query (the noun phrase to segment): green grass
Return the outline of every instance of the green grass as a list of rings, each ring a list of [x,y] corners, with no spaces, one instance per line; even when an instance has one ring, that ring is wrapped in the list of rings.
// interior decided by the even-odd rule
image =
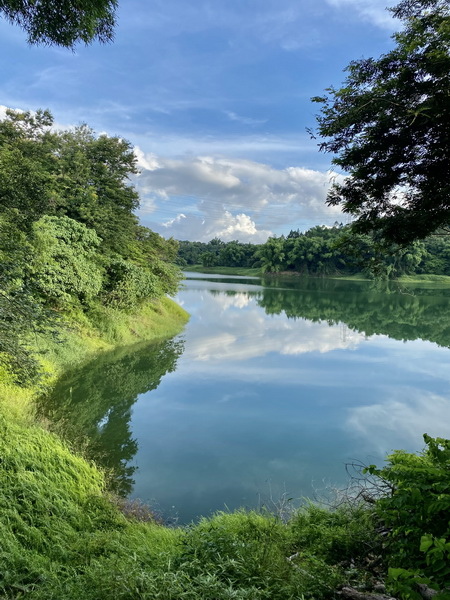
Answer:
[[[260,268],[229,267],[222,266],[210,267],[204,267],[201,265],[189,265],[183,268],[184,271],[189,271],[201,273],[212,274],[234,275],[247,276],[261,276],[262,273]]]
[[[91,358],[93,354],[122,346],[134,344],[140,341],[151,341],[170,337],[177,334],[188,320],[187,312],[168,298],[163,298],[157,302],[149,302],[132,311],[128,312],[100,305],[95,305],[86,313],[78,311],[66,316],[64,320],[60,338],[56,340],[43,337],[36,337],[33,341],[40,360],[44,368],[52,377],[58,376],[66,369],[82,363]]]
[[[70,452],[56,437],[41,429],[8,424],[0,417],[0,451],[3,459],[0,468],[0,540],[0,596],[6,598],[77,600],[187,599],[196,600],[281,600],[333,598],[337,587],[350,580],[346,573],[358,544],[374,536],[368,515],[353,521],[351,541],[345,544],[350,516],[340,511],[332,516],[325,510],[307,507],[286,525],[274,515],[242,511],[230,514],[220,513],[188,528],[168,528],[153,522],[140,522],[125,518],[104,492],[104,478],[96,468]],[[342,541],[333,550],[333,542],[338,537]],[[362,579],[353,567],[352,577]]]
[[[399,278],[398,281],[405,284],[412,283],[425,283],[438,284],[443,287],[450,286],[450,276],[429,274],[416,274],[412,275],[406,275]]]

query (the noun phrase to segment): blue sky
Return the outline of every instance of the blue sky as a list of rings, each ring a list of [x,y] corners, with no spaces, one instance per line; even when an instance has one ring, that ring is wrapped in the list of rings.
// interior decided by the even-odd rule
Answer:
[[[97,131],[126,138],[136,147],[141,172],[134,182],[141,194],[140,221],[167,237],[207,241],[217,235],[226,241],[234,239],[259,243],[271,235],[344,220],[336,208],[328,208],[324,201],[330,178],[330,156],[321,154],[305,129],[314,126],[317,109],[309,100],[330,85],[340,86],[344,77],[343,70],[350,60],[382,54],[392,47],[391,35],[397,26],[384,7],[396,3],[388,0],[193,0],[187,3],[180,0],[119,0],[118,24],[114,44],[81,46],[74,52],[64,49],[27,46],[23,31],[0,19],[0,105],[29,110],[49,107],[59,125],[68,126],[86,122]]]

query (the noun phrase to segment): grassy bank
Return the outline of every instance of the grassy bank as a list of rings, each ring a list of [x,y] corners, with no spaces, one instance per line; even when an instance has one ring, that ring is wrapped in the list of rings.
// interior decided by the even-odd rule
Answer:
[[[187,321],[188,315],[181,307],[168,298],[163,298],[157,302],[149,302],[130,312],[121,311],[116,309],[95,305],[87,312],[75,311],[62,316],[59,337],[44,336],[37,333],[30,340],[30,344],[35,351],[42,368],[43,376],[38,384],[33,387],[24,388],[15,385],[13,376],[0,366],[0,410],[15,419],[33,421],[33,397],[41,393],[52,384],[66,369],[74,367],[92,358],[96,353],[142,341],[150,341],[170,337],[178,333]]]
[[[242,276],[261,276],[261,268],[230,267],[221,266],[211,267],[204,267],[201,265],[189,265],[185,267],[184,266],[184,270],[194,272],[209,274],[237,275]]]
[[[416,284],[431,284],[441,286],[443,287],[450,286],[450,276],[429,274],[422,274],[420,275],[417,274],[413,275],[407,275],[400,277],[398,281],[402,283],[409,284],[413,283]]]
[[[362,511],[329,513],[310,507],[285,524],[275,516],[246,512],[217,515],[189,528],[167,528],[151,521],[142,522],[123,516],[116,503],[105,495],[103,475],[93,466],[69,452],[59,439],[40,428],[20,425],[2,417],[0,421],[0,451],[2,458],[0,470],[1,547],[0,552],[0,596],[6,598],[27,598],[43,600],[137,600],[146,599],[237,600],[320,598],[333,598],[337,588],[346,583],[367,580],[369,576],[362,568],[369,549],[374,550],[373,529],[369,513]]]
[[[81,362],[91,357],[93,353],[131,344],[141,341],[151,341],[170,337],[177,334],[188,320],[187,312],[169,298],[164,297],[156,302],[149,302],[132,311],[127,312],[104,306],[96,305],[87,313],[77,312],[69,315],[63,325],[62,340],[53,340],[41,337],[36,338],[35,343],[42,361],[52,375],[58,376],[60,372]]]

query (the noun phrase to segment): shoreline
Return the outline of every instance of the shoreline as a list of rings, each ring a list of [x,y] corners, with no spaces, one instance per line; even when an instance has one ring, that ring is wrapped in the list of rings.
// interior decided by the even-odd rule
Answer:
[[[234,267],[226,267],[222,266],[212,267],[204,267],[200,265],[189,265],[182,267],[183,271],[190,271],[196,273],[225,275],[235,275],[257,277],[269,277],[274,279],[278,277],[297,278],[326,279],[334,279],[354,281],[377,281],[376,279],[372,279],[365,277],[361,274],[348,275],[344,274],[336,274],[318,275],[304,274],[297,271],[267,272],[263,273],[260,268]],[[414,284],[430,284],[435,285],[450,286],[450,276],[430,274],[413,274],[411,275],[404,275],[398,278],[383,280],[389,283]]]

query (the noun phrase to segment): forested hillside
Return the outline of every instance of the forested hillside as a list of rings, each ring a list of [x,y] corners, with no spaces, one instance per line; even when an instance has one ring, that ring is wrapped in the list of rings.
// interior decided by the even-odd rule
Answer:
[[[128,179],[136,171],[136,160],[131,144],[117,137],[98,136],[86,125],[63,131],[52,129],[53,119],[49,111],[39,111],[35,114],[7,111],[6,117],[0,123],[0,365],[14,372],[17,382],[34,381],[38,375],[38,363],[29,348],[30,334],[60,335],[64,315],[69,314],[75,319],[90,318],[93,326],[101,319],[100,311],[110,309],[130,310],[146,299],[157,299],[176,292],[181,272],[173,265],[177,252],[177,243],[173,240],[166,240],[140,224],[134,213],[140,198]]]

